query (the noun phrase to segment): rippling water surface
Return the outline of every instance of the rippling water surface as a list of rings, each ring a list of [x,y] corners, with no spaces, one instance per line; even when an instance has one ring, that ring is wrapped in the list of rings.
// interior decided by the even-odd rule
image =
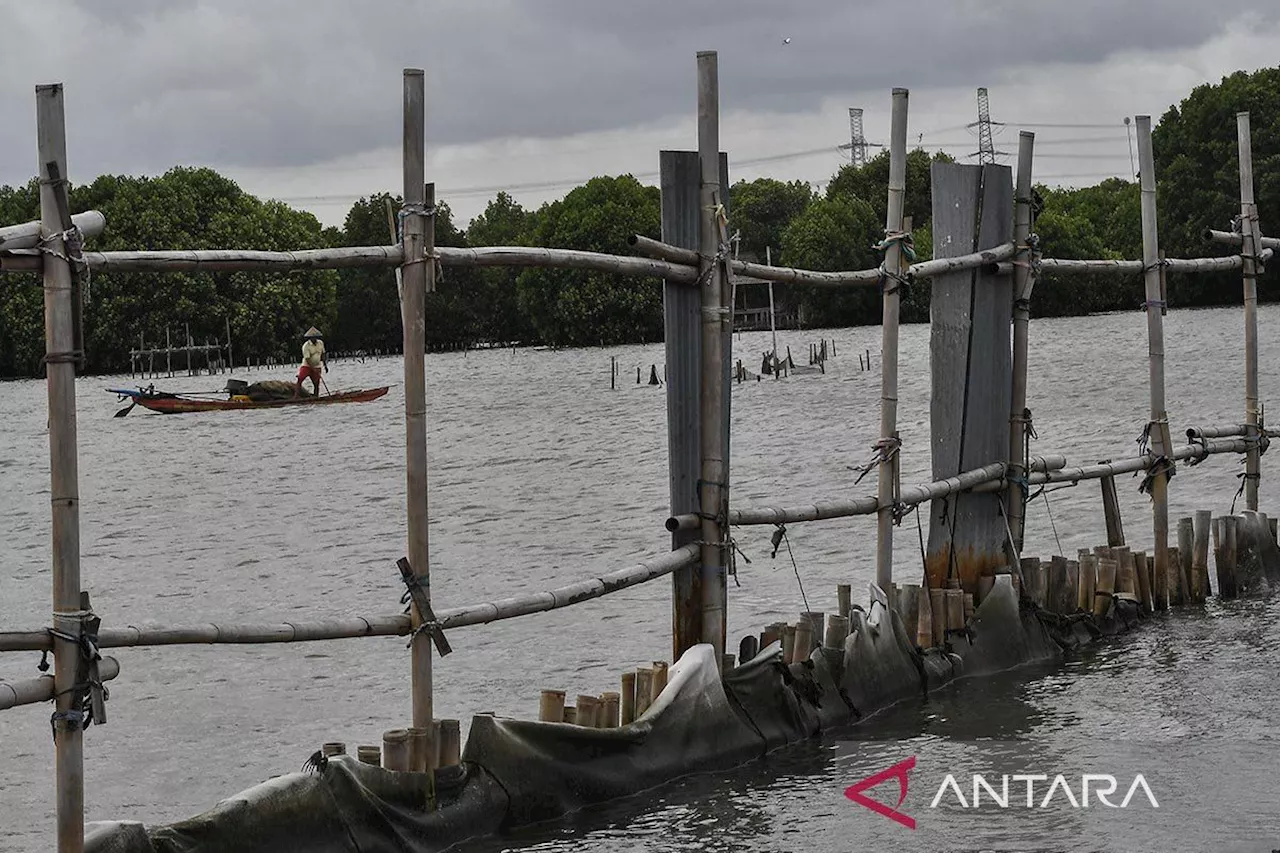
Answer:
[[[1271,850],[1280,840],[1280,604],[1212,601],[1202,614],[1180,613],[1050,670],[964,683],[721,777],[686,779],[560,823],[473,845],[473,849],[632,850]],[[404,553],[402,389],[370,404],[299,410],[111,418],[119,404],[102,389],[123,379],[78,379],[83,577],[105,626],[277,621],[396,611],[401,590],[394,561]],[[663,363],[661,346],[553,352],[495,351],[427,356],[434,600],[445,607],[546,588],[634,562],[666,548],[666,424],[663,389],[633,385],[635,367]],[[322,740],[376,744],[383,730],[407,724],[408,654],[399,638],[279,646],[119,649],[122,676],[111,684],[110,721],[85,736],[87,818],[174,821],[203,811],[225,796],[298,766]],[[619,672],[669,655],[670,586],[662,580],[567,610],[452,632],[455,654],[436,665],[436,714],[468,721],[476,711],[532,717],[543,686],[590,694],[613,688]],[[857,352],[879,349],[879,328],[779,334],[800,361],[810,341],[834,337],[838,353],[825,374],[734,387],[732,481],[734,506],[805,503],[873,491],[848,467],[865,461],[878,430],[878,372],[860,372]],[[1134,313],[1034,323],[1030,395],[1041,452],[1063,452],[1074,464],[1131,455],[1147,413],[1145,318]],[[0,630],[46,625],[49,609],[48,453],[43,382],[0,383]],[[1176,311],[1166,317],[1169,411],[1174,428],[1238,422],[1244,405],[1240,310]],[[52,849],[53,759],[46,706],[0,712],[0,849],[21,852]],[[1160,808],[1139,797],[1127,809],[1074,808],[1061,796],[1047,808],[962,809],[951,796],[928,806],[948,772],[970,787],[972,774],[1063,773],[1079,797],[1081,773],[1113,774],[1124,792],[1137,772],[1149,781]],[[853,582],[860,600],[874,574],[874,523],[864,517],[788,528],[809,602],[831,609],[836,583]],[[769,559],[769,527],[738,530],[740,585],[730,587],[730,635],[735,638],[804,609],[789,559]],[[1086,484],[1031,504],[1027,554],[1071,553],[1104,540],[1098,485]],[[903,327],[900,408],[905,484],[928,481],[928,327]],[[918,761],[903,809],[918,821],[914,832],[852,803],[842,793],[853,782],[913,755]],[[1171,515],[1228,511],[1241,466],[1217,456],[1172,481]],[[402,364],[390,360],[336,364],[326,378],[336,388],[399,382]],[[1134,547],[1149,547],[1149,506],[1132,479],[1120,481],[1126,532]],[[1261,399],[1277,399],[1279,345],[1268,331],[1280,309],[1261,308]],[[38,653],[0,653],[0,679],[33,677]],[[920,551],[910,519],[898,536],[898,567],[916,573]],[[753,366],[767,345],[767,333],[736,338],[737,355]],[[214,390],[226,377],[176,378],[158,384],[179,390]],[[1262,509],[1279,510],[1280,482],[1263,463]],[[622,386],[609,390],[609,355],[621,363]]]

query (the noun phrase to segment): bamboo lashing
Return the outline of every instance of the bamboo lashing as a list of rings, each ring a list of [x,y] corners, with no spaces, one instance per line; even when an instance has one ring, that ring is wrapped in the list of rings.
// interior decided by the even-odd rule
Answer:
[[[36,221],[16,225],[0,227],[0,251],[35,249],[39,244],[41,223]],[[106,225],[105,217],[100,211],[93,210],[71,215],[72,226],[77,229],[84,238],[99,236],[104,230]]]

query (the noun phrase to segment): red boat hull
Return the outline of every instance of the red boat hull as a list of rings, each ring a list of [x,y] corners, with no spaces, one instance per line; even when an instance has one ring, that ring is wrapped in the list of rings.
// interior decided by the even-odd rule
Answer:
[[[151,397],[140,394],[134,398],[137,404],[155,412],[168,414],[231,410],[256,409],[367,402],[380,398],[388,392],[389,386],[377,388],[340,392],[320,396],[258,402],[230,400],[206,400],[178,397]]]

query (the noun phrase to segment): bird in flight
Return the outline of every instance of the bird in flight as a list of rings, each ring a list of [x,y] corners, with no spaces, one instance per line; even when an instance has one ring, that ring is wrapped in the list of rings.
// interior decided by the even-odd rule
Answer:
[[[784,44],[788,44],[792,41],[790,37],[784,37],[782,40]]]

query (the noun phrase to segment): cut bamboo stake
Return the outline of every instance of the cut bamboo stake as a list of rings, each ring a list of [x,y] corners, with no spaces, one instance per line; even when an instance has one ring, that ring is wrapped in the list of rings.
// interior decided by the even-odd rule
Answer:
[[[1093,609],[1094,616],[1099,619],[1104,618],[1110,609],[1115,588],[1118,568],[1117,562],[1110,558],[1098,558],[1098,572]]]
[[[438,721],[439,729],[439,767],[457,766],[460,762],[461,748],[460,721],[455,719],[443,719]]]
[[[903,272],[902,240],[909,236],[902,234],[905,195],[906,150],[908,90],[896,87],[892,93],[890,155],[887,208],[885,229],[886,241],[883,266],[893,276],[885,280],[882,301],[882,349],[879,452],[877,502],[876,584],[884,591],[892,581],[893,531],[898,465],[897,405],[898,393],[898,349],[901,284],[898,278]]]
[[[1178,579],[1178,594],[1176,604],[1181,605],[1191,604],[1194,600],[1191,583],[1193,558],[1195,539],[1194,520],[1189,517],[1179,519],[1177,530],[1179,557],[1177,565]]]
[[[731,324],[731,307],[726,305],[725,266],[717,260],[722,251],[721,216],[728,199],[720,199],[719,103],[717,53],[711,50],[697,53],[698,91],[698,117],[697,132],[701,179],[699,199],[700,220],[699,269],[702,311],[700,377],[700,508],[703,521],[701,532],[701,642],[712,644],[716,665],[721,663],[725,644],[727,583],[725,542],[728,532],[720,523],[728,514],[728,466],[726,424],[724,350],[726,321]]]
[[[620,694],[616,692],[609,691],[601,694],[602,723],[601,727],[606,728],[614,728],[619,726]]]
[[[945,595],[944,602],[946,614],[946,631],[951,632],[961,631],[965,628],[963,590],[949,588],[944,591]]]
[[[849,619],[852,608],[851,593],[851,585],[847,584],[839,584],[837,588],[838,608],[838,615]]]
[[[545,689],[541,691],[539,710],[539,720],[545,722],[562,722],[565,703],[565,691]]]
[[[652,670],[650,705],[656,703],[659,697],[667,685],[669,665],[664,661],[653,661]]]
[[[1074,602],[1074,591],[1068,584],[1068,560],[1063,556],[1054,554],[1051,558],[1049,569],[1049,583],[1051,608],[1055,613],[1064,614],[1071,612]]]
[[[1136,563],[1132,554],[1127,547],[1112,549],[1118,564],[1117,581],[1115,591],[1132,597],[1138,601],[1138,584],[1136,576]]]
[[[636,714],[636,673],[632,672],[622,673],[621,680],[620,709],[620,725],[627,725],[634,721]]]
[[[816,648],[824,645],[825,613],[820,611],[806,611],[801,613],[801,620],[808,621],[810,625],[812,643],[812,647]]]
[[[595,719],[598,700],[595,696],[579,694],[576,698],[576,724],[583,727],[591,728],[595,728]]]
[[[931,591],[926,585],[921,587],[918,598],[918,614],[915,629],[916,643],[919,648],[926,649],[933,646],[933,625],[932,616],[933,608]]]
[[[402,729],[395,729],[384,732],[382,748],[382,766],[386,769],[396,771],[410,771],[409,738],[408,730]]]
[[[944,644],[947,622],[945,608],[945,590],[938,588],[929,588],[930,609],[931,645],[935,647],[940,647]]]
[[[1014,242],[1016,249],[1013,289],[1013,358],[1010,418],[1008,486],[1005,497],[1007,515],[1011,536],[1009,560],[1016,560],[1022,549],[1027,492],[1021,485],[1026,473],[1026,458],[1028,451],[1028,420],[1026,412],[1030,301],[1035,282],[1035,275],[1032,267],[1033,251],[1030,241],[1032,225],[1032,163],[1034,144],[1034,133],[1020,131],[1015,194]]]
[[[908,631],[914,631],[918,624],[920,603],[920,594],[921,590],[919,584],[904,584],[901,593],[901,603],[902,607],[900,614],[904,625]]]
[[[800,663],[809,659],[814,646],[813,640],[812,623],[802,615],[795,627],[794,634],[794,643],[792,663]]]
[[[428,528],[428,475],[425,378],[425,295],[433,289],[434,266],[427,259],[434,249],[434,193],[430,197],[424,184],[425,154],[425,90],[423,70],[406,68],[403,73],[403,270],[403,354],[406,457],[407,556],[419,586],[430,603]],[[418,631],[411,640],[411,665],[412,725],[421,728],[432,724],[433,716],[431,637],[428,631]],[[415,631],[422,623],[424,615],[411,603],[411,622]]]
[[[1067,577],[1065,587],[1063,591],[1064,613],[1074,613],[1078,608],[1078,591],[1080,580],[1080,563],[1076,560],[1068,560],[1067,565]]]
[[[1132,554],[1138,588],[1139,599],[1143,612],[1150,613],[1154,610],[1154,602],[1149,561],[1146,552],[1139,551]]]
[[[1237,571],[1238,552],[1237,547],[1238,518],[1234,516],[1226,516],[1221,519],[1223,540],[1223,564],[1219,569],[1220,589],[1226,589],[1226,598],[1234,598],[1238,596],[1239,590]]]
[[[640,719],[648,709],[651,703],[652,696],[653,672],[651,668],[641,667],[636,670],[634,687],[635,695],[634,719]]]
[[[1097,565],[1097,556],[1085,553],[1080,555],[1079,563],[1080,571],[1078,593],[1077,609],[1087,612],[1092,612],[1094,608],[1098,563]]]
[[[375,745],[362,745],[357,747],[357,754],[359,762],[376,766],[381,766],[381,750],[379,746]]]
[[[783,629],[782,640],[782,645],[783,659],[786,664],[794,663],[796,658],[795,654],[796,638],[796,626],[790,625],[785,625]]]
[[[322,745],[321,754],[327,758],[346,754],[346,750],[345,743],[341,742],[327,742]]]
[[[415,772],[425,772],[428,768],[428,763],[434,753],[433,729],[429,727],[410,727],[408,731],[409,737],[410,769]]]
[[[1239,162],[1240,222],[1242,237],[1242,259],[1245,354],[1245,406],[1246,424],[1251,442],[1246,458],[1246,468],[1244,481],[1246,505],[1249,510],[1257,511],[1260,466],[1258,375],[1257,300],[1257,275],[1262,271],[1255,259],[1259,257],[1260,248],[1258,244],[1259,226],[1254,196],[1250,124],[1250,116],[1247,111],[1237,112],[1237,127]]]
[[[1023,557],[1020,561],[1021,575],[1023,579],[1023,590],[1025,596],[1039,606],[1044,607],[1041,563],[1038,557]]]
[[[968,593],[963,593],[962,597],[963,605],[963,622],[967,625],[972,618],[975,610],[975,598],[974,594]]]
[[[824,647],[843,651],[850,627],[849,617],[833,614],[827,617],[827,621],[824,638]]]
[[[84,785],[82,729],[75,718],[80,712],[74,705],[81,625],[79,617],[81,587],[75,367],[76,359],[73,325],[72,275],[65,253],[62,221],[57,202],[57,192],[65,192],[65,185],[55,185],[52,172],[62,181],[67,180],[65,125],[62,84],[36,86],[41,218],[40,234],[45,246],[43,273],[51,487],[52,565],[54,627],[68,639],[54,644],[56,804],[57,844],[58,853],[81,853],[84,846]]]
[[[1150,416],[1151,447],[1156,457],[1168,457],[1171,451],[1165,400],[1163,311],[1155,309],[1164,307],[1160,287],[1160,263],[1157,221],[1155,165],[1152,150],[1150,116],[1136,116],[1140,168],[1144,282],[1148,328]],[[1168,472],[1161,470],[1154,473],[1150,490],[1153,508],[1154,562],[1156,572],[1168,572]]]
[[[567,705],[564,710],[564,718],[563,723],[577,725],[577,715],[575,707]]]
[[[1211,512],[1207,510],[1196,510],[1193,519],[1193,546],[1191,579],[1192,599],[1194,603],[1202,603],[1206,600],[1208,591],[1208,556],[1210,532]]]

